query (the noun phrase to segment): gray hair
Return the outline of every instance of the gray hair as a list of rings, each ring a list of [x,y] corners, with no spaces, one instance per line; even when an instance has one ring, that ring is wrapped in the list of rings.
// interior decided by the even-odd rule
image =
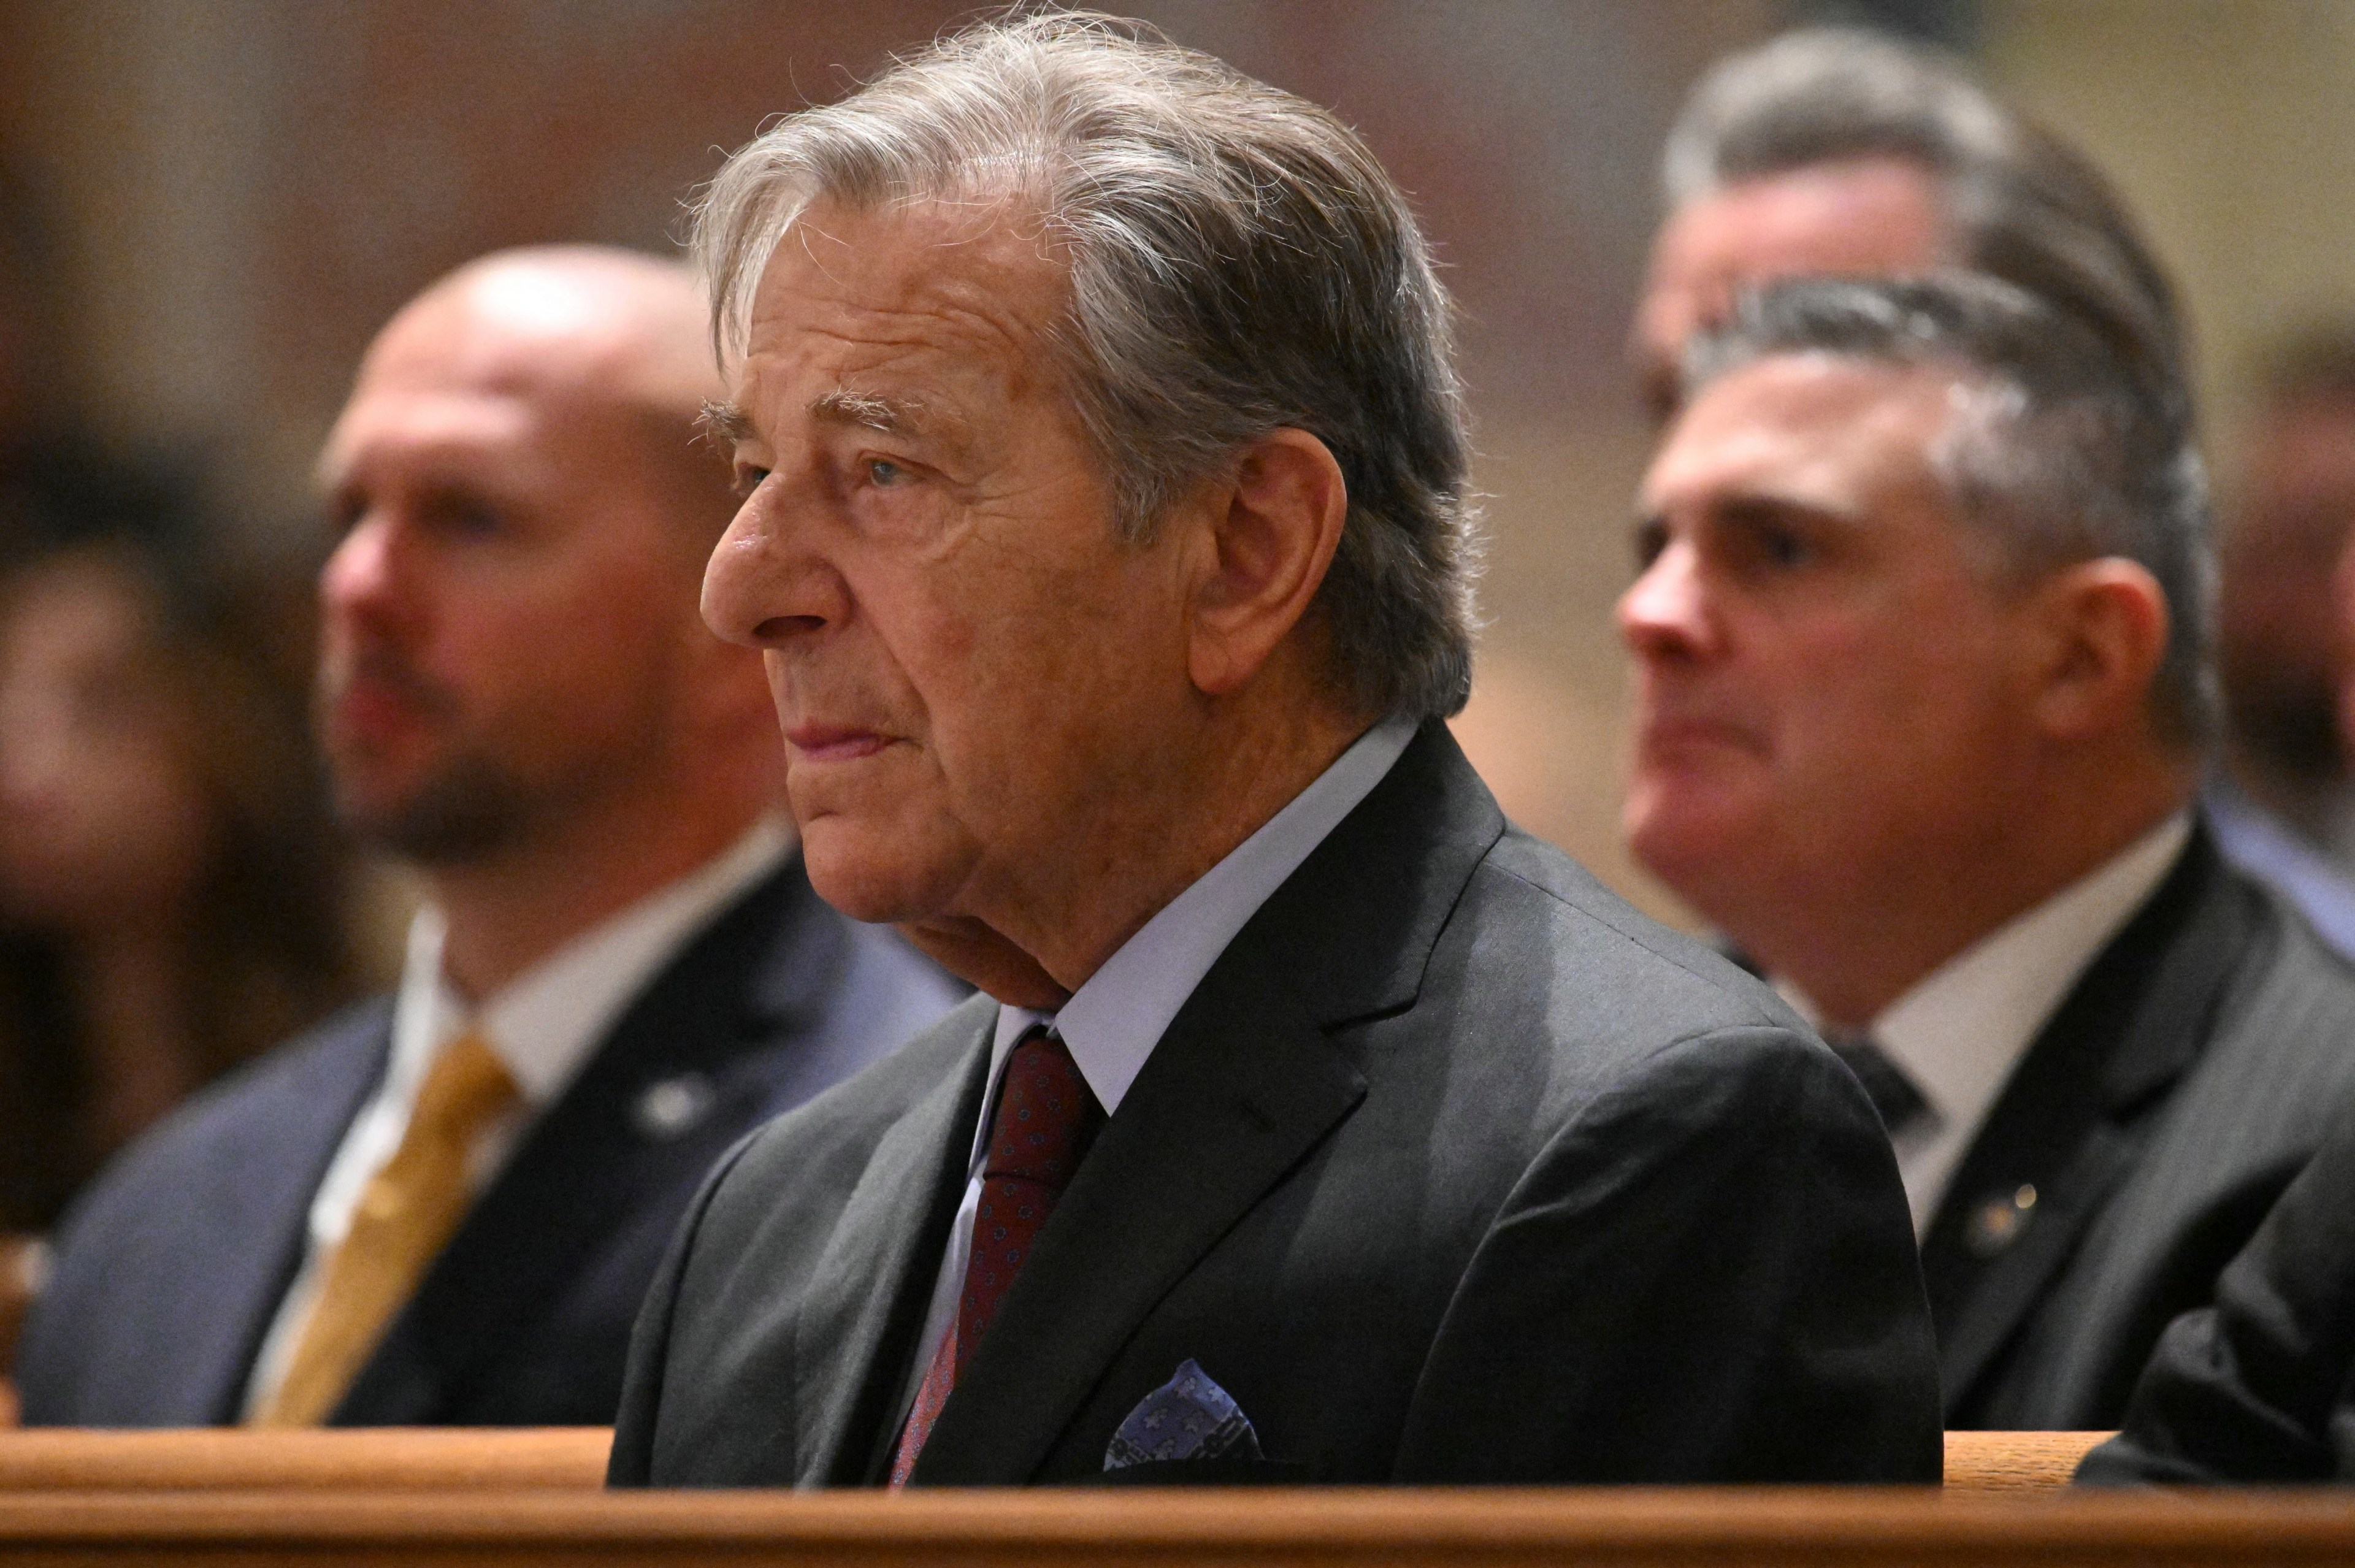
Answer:
[[[1668,138],[1661,166],[1665,196],[1672,209],[1728,185],[1809,166],[1865,157],[1891,157],[1913,162],[1935,179],[1957,250],[1954,263],[2005,279],[2080,319],[2154,395],[2167,398],[2169,416],[2188,432],[2192,417],[2182,321],[2172,288],[2116,192],[2094,166],[2067,144],[2002,106],[1943,54],[1865,30],[1828,27],[1796,30],[1718,64],[1693,91]]]
[[[1686,357],[1687,396],[1725,374],[1770,357],[1813,354],[1955,373],[1976,395],[1964,398],[1931,460],[1960,517],[1985,532],[2008,572],[2031,579],[2083,560],[2117,556],[2139,563],[2158,581],[2169,608],[2169,638],[2151,694],[2155,730],[2169,745],[2195,750],[2214,735],[2219,705],[2211,656],[2215,572],[2203,466],[2165,403],[2113,357],[2086,325],[2019,287],[1989,277],[1958,273],[1915,281],[1806,280],[1744,294],[1727,322],[1695,337]]]
[[[774,247],[810,204],[824,201],[860,209],[931,200],[1012,198],[1035,208],[1070,263],[1071,304],[1050,336],[1086,430],[1112,483],[1124,536],[1145,541],[1174,502],[1256,440],[1286,426],[1308,431],[1332,450],[1348,484],[1348,517],[1321,591],[1335,682],[1362,712],[1443,716],[1459,709],[1469,691],[1478,520],[1466,493],[1468,436],[1452,357],[1450,306],[1408,203],[1359,139],[1329,113],[1137,25],[1090,14],[1047,14],[991,20],[935,42],[842,101],[788,117],[730,157],[698,207],[692,248],[713,289],[715,342],[724,357],[743,350],[752,294]]]

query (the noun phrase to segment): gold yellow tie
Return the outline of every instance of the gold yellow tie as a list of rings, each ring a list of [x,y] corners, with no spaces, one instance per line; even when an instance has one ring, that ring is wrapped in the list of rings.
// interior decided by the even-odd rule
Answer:
[[[468,1160],[485,1128],[514,1104],[519,1092],[506,1067],[479,1032],[470,1031],[446,1045],[426,1076],[399,1148],[361,1193],[345,1239],[331,1256],[282,1381],[253,1414],[250,1424],[261,1426],[320,1425],[342,1397],[389,1322],[453,1232],[471,1201]]]

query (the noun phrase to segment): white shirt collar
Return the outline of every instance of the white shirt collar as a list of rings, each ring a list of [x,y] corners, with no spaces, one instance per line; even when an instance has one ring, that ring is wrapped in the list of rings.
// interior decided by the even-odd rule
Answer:
[[[1114,1113],[1177,1013],[1252,915],[1389,773],[1417,732],[1414,720],[1395,716],[1370,728],[1304,791],[1140,928],[1053,1015],[1009,1007],[1001,1009],[994,1045],[992,1080],[1015,1042],[1035,1024],[1050,1023],[1067,1044],[1078,1068],[1108,1115]],[[986,1126],[977,1132],[976,1151],[987,1136]]]
[[[2022,1057],[2087,967],[2151,896],[2181,857],[2191,831],[2189,811],[2172,816],[2092,872],[1984,937],[1923,978],[1873,1019],[1868,1035],[1921,1091],[1932,1113],[1894,1140],[1918,1234],[1924,1230],[1943,1200],[1946,1187]]]
[[[794,836],[781,816],[763,816],[730,848],[693,872],[610,918],[549,955],[473,1008],[452,988],[441,966],[445,923],[438,909],[428,905],[412,921],[395,1012],[389,1085],[397,1091],[421,1075],[442,1047],[470,1027],[478,1025],[514,1076],[526,1104],[536,1109],[552,1102],[569,1083],[592,1048],[646,981],[704,923],[780,865],[794,847]]]

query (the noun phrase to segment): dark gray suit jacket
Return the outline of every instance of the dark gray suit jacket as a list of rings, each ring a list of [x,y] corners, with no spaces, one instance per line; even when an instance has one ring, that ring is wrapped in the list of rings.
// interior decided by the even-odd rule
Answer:
[[[917,1484],[1058,1483],[1096,1477],[1122,1417],[1192,1358],[1240,1403],[1271,1464],[1335,1483],[1938,1479],[1941,1461],[1934,1353],[1904,1201],[1885,1138],[1855,1081],[1765,987],[1624,905],[1557,851],[1513,829],[1437,723],[1244,927],[1179,1013],[1076,1174],[945,1406],[914,1471]],[[613,1454],[617,1485],[873,1485],[884,1478],[917,1340],[980,1118],[996,1008],[979,997],[883,1063],[761,1132],[733,1153],[698,1198],[640,1320]]]
[[[2159,890],[2090,967],[2022,1061],[1958,1171],[1923,1243],[1923,1267],[1938,1327],[1950,1427],[2089,1430],[2117,1425],[2137,1377],[2170,1318],[2208,1300],[2219,1275],[2318,1143],[2332,1108],[2355,1093],[2355,968],[2324,944],[2279,896],[2226,866],[2201,828]],[[2003,1243],[1977,1219],[1987,1207],[2009,1208],[2025,1187],[2036,1200]]]
[[[2214,1305],[2187,1315],[2169,1327],[2133,1396],[2121,1434],[2088,1455],[2078,1474],[2083,1482],[2284,1482],[2355,1481],[2355,1101],[2339,1105],[2338,1125],[2309,1165],[2289,1186],[2248,1247],[2222,1275]]]
[[[867,1065],[938,1018],[964,991],[886,931],[854,924],[816,899],[796,857],[714,919],[631,1003],[564,1093],[538,1118],[393,1323],[332,1419],[336,1424],[602,1424],[613,1417],[631,1323],[677,1222],[714,1159],[747,1130]],[[389,1053],[391,1006],[378,999],[330,1021],[205,1093],[126,1151],[67,1217],[54,1273],[26,1329],[16,1372],[27,1424],[114,1426],[232,1424],[261,1342],[302,1259],[311,1200],[348,1125],[378,1084]]]

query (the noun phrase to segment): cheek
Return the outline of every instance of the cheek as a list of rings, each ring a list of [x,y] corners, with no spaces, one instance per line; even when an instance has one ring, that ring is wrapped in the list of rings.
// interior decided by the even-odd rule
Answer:
[[[1092,664],[1075,607],[1082,602],[1021,561],[986,559],[950,563],[868,589],[860,597],[861,621],[843,640],[878,694],[890,705],[898,727],[930,752],[943,786],[957,795],[964,810],[992,814],[1015,804],[1025,756],[1034,769],[1057,747],[1059,732],[1085,701],[1073,677]]]
[[[870,759],[847,765],[795,763],[788,768],[787,796],[801,829],[809,876],[819,895],[846,914],[868,922],[904,922],[958,912],[957,901],[984,858],[984,840],[932,750],[900,742]]]
[[[1125,553],[1087,548],[1079,527],[1007,546],[976,531],[952,554],[926,559],[900,552],[835,556],[849,613],[843,624],[768,651],[771,690],[785,729],[824,722],[884,729],[899,741],[850,766],[797,755],[789,763],[788,791],[804,831],[813,880],[831,903],[860,918],[905,920],[956,911],[956,901],[1058,853],[1082,801],[1139,772],[1136,754],[1156,741],[1163,686],[1183,690],[1183,652],[1156,629],[1169,619],[1149,597],[1153,575]]]
[[[442,652],[444,664],[470,696],[473,717],[485,740],[496,741],[506,730],[601,736],[615,746],[645,741],[634,730],[659,720],[675,699],[678,667],[687,651],[680,626],[692,612],[684,593],[677,603],[649,595],[641,573],[616,571],[607,588],[626,587],[627,592],[548,594],[483,605],[463,621],[453,617]]]
[[[1845,803],[1841,809],[1879,816],[1979,787],[2013,723],[2009,699],[1983,629],[1925,606],[1918,617],[1829,642],[1791,679],[1785,740],[1791,773],[1811,798]]]

